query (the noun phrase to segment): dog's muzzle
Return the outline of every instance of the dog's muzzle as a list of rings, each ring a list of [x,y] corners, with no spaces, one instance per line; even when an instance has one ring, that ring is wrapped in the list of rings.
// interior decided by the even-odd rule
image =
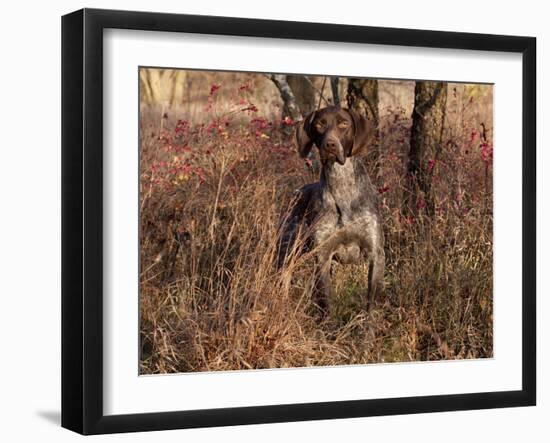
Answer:
[[[337,161],[340,165],[344,165],[346,159],[343,147],[339,140],[331,137],[327,137],[321,145],[321,149],[325,155],[321,156],[326,160],[330,160]]]

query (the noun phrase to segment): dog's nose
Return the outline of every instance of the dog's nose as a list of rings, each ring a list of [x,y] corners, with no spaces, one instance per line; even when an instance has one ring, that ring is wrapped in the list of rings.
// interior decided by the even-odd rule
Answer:
[[[336,160],[339,164],[343,165],[345,162],[345,158],[342,146],[338,140],[332,137],[328,138],[327,136],[322,145],[322,149],[326,152],[325,153],[326,158]]]

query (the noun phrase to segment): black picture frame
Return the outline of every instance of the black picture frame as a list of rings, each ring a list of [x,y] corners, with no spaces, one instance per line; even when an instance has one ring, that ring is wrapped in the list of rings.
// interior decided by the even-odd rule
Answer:
[[[83,434],[95,434],[326,419],[525,406],[536,405],[536,82],[536,38],[523,37],[310,23],[156,13],[83,9],[64,16],[62,20],[62,426]],[[103,320],[102,277],[103,259],[103,121],[103,30],[107,28],[309,40],[505,52],[521,54],[523,70],[522,103],[523,212],[522,219],[522,390],[494,392],[296,404],[285,404],[217,409],[178,411],[124,415],[103,415]]]

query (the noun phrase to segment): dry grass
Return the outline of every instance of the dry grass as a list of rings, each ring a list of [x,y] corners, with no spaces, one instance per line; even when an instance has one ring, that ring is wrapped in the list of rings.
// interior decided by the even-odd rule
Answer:
[[[140,287],[141,373],[164,373],[467,358],[492,357],[492,163],[482,160],[479,135],[480,123],[484,123],[492,146],[492,95],[490,86],[449,85],[445,151],[433,168],[437,211],[433,219],[403,217],[401,208],[412,104],[412,82],[381,82],[381,137],[383,160],[378,183],[381,191],[387,257],[385,298],[363,313],[360,301],[365,288],[366,269],[362,266],[334,266],[336,295],[330,302],[330,316],[320,324],[311,309],[311,256],[294,256],[281,271],[274,265],[278,220],[288,207],[297,186],[317,180],[311,169],[297,156],[284,122],[275,121],[279,111],[251,103],[274,103],[277,98],[269,83],[258,76],[232,74],[231,82],[222,73],[199,77],[210,84],[222,83],[221,89],[210,94],[210,85],[205,87],[192,110],[187,106],[162,116],[156,108],[142,108],[140,140],[141,160],[141,264]]]

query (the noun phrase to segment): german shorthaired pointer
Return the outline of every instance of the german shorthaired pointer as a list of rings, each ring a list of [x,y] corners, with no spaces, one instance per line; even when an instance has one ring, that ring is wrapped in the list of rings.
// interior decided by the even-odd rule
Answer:
[[[333,260],[343,264],[358,263],[362,260],[367,260],[369,265],[368,286],[366,293],[365,308],[382,291],[385,262],[383,229],[378,207],[378,194],[368,175],[363,154],[375,135],[372,123],[352,110],[332,106],[310,113],[296,129],[296,141],[301,157],[307,157],[314,145],[318,148],[322,167],[319,181],[305,186],[298,190],[294,205],[283,221],[279,243],[279,265],[282,266],[293,248],[299,231],[305,233],[306,247],[316,253],[315,285],[313,293],[313,299],[325,315],[331,293],[331,264]]]

